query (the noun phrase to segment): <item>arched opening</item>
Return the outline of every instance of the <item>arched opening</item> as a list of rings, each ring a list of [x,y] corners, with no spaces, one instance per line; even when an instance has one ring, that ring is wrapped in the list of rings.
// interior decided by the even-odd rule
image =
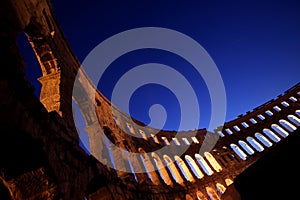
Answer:
[[[269,129],[265,129],[267,128],[263,129],[263,131],[267,136],[269,138],[273,141],[277,143],[278,142],[281,140],[276,134]]]
[[[151,154],[154,160],[159,173],[161,177],[167,185],[172,185],[172,182],[162,162],[158,155],[156,153],[152,152],[152,154]]]
[[[180,143],[177,138],[172,138],[172,139],[175,144],[175,145],[180,146]]]
[[[132,125],[128,123],[126,123],[127,128],[129,132],[130,133],[134,135],[135,135],[135,133],[134,129]]]
[[[192,141],[197,144],[199,144],[199,142],[197,138],[193,136],[192,138],[191,136]]]
[[[278,106],[274,106],[273,109],[278,112],[282,111],[281,110]]]
[[[280,125],[281,125],[289,131],[292,132],[296,130],[297,128],[289,122],[283,119],[279,120]]]
[[[300,119],[297,117],[293,115],[288,115],[288,120],[294,124],[298,127],[300,126]]]
[[[258,143],[255,139],[251,137],[247,137],[246,139],[249,144],[253,147],[259,152],[262,152],[264,149],[262,145]]]
[[[157,136],[153,134],[151,134],[151,136],[153,140],[155,143],[159,143]]]
[[[238,142],[241,147],[250,155],[253,155],[254,154],[254,150],[245,142],[241,140],[238,141]]]
[[[226,192],[226,187],[220,183],[216,183],[216,187],[220,195],[221,193],[221,195],[224,194],[225,190]]]
[[[252,118],[249,120],[252,124],[256,124],[258,122],[253,118]]]
[[[125,151],[126,155],[128,159],[129,165],[131,172],[132,173],[134,177],[136,182],[138,182],[138,180],[135,172],[133,167],[132,162],[128,154],[128,151]]]
[[[177,183],[182,184],[183,184],[184,181],[181,176],[174,163],[169,156],[165,155],[163,157],[168,168],[173,178]]]
[[[231,144],[230,146],[235,153],[243,160],[246,160],[247,156],[236,144]]]
[[[300,116],[300,110],[296,110],[295,113],[299,118]]]
[[[196,192],[197,198],[197,200],[206,200],[207,199],[204,194],[200,191],[199,190]]]
[[[205,160],[200,154],[196,153],[195,156],[196,159],[199,164],[205,173],[210,176],[211,175],[214,173],[210,167]]]
[[[276,124],[272,124],[271,127],[274,131],[275,131],[280,135],[285,138],[286,137],[290,134],[283,129],[283,128]]]
[[[226,186],[228,186],[232,184],[233,182],[233,180],[229,178],[226,178],[225,180]]]
[[[193,182],[195,181],[193,177],[188,168],[182,159],[178,156],[174,156],[176,162],[178,167],[179,167],[186,180],[191,181],[189,182]]]
[[[208,195],[210,199],[211,200],[221,200],[217,193],[214,189],[210,187],[206,187],[206,190]]]
[[[165,145],[170,145],[170,144],[167,138],[165,137],[161,137],[161,138],[164,142]]]
[[[190,196],[192,195],[186,194],[185,199],[188,200],[192,200],[194,199]]]
[[[139,132],[143,139],[147,140],[148,139],[144,131],[143,130],[139,130]]]
[[[204,152],[204,155],[205,157],[213,168],[214,168],[216,172],[219,172],[223,169],[222,168],[215,158],[214,158],[212,154],[208,152]]]
[[[190,143],[187,138],[182,138],[182,139],[184,143],[184,144],[189,145],[190,145]]]
[[[155,171],[154,170],[154,166],[152,164],[148,155],[142,148],[138,148],[138,152],[140,153],[140,157],[145,170],[148,176],[153,183],[157,185],[161,183],[160,182],[157,176]]]
[[[248,128],[250,126],[245,122],[243,122],[241,123],[244,128]]]
[[[185,155],[185,159],[195,175],[196,175],[197,178],[200,179],[204,177],[203,173],[201,171],[191,156],[187,155]]]
[[[272,143],[264,136],[260,133],[255,133],[255,137],[263,144],[267,147],[271,147],[272,145]]]

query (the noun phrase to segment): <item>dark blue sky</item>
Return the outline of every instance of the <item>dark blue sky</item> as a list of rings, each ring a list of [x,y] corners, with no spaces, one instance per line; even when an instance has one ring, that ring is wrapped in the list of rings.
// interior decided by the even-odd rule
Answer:
[[[166,0],[156,1],[126,1],[122,0],[114,1],[98,1],[94,0],[86,1],[77,1],[65,0],[63,1],[52,1],[55,13],[66,36],[80,62],[82,62],[91,50],[104,40],[116,34],[129,29],[149,26],[169,28],[185,34],[194,39],[204,47],[214,61],[222,76],[226,90],[227,100],[227,110],[226,121],[232,120],[239,115],[244,113],[275,97],[299,82],[300,68],[300,1],[201,1],[197,0],[187,1]],[[200,76],[195,73],[190,65],[175,55],[166,52],[155,50],[140,50],[123,56],[112,64],[99,84],[100,90],[109,98],[116,82],[121,75],[133,67],[144,63],[155,62],[162,63],[173,67],[182,73],[190,82],[197,95],[200,105],[201,121],[199,127],[207,127],[210,116],[210,101],[205,83]],[[180,110],[178,106],[178,102],[172,93],[166,88],[156,85],[146,85],[137,90],[132,97],[130,107],[131,116],[149,124],[148,108],[156,103],[164,105],[168,114],[168,119],[164,129],[174,130],[178,128]],[[38,68],[32,68],[27,71],[36,87],[40,87],[34,80],[39,74]],[[29,61],[31,55],[27,55],[28,64],[33,66],[35,61]]]

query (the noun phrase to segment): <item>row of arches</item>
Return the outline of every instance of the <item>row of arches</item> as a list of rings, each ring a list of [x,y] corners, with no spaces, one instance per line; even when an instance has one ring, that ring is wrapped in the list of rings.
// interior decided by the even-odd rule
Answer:
[[[273,107],[273,111],[269,110],[266,110],[264,113],[269,116],[273,116],[275,114],[272,112],[280,112],[283,110],[277,105]],[[239,126],[239,125],[234,125],[231,130],[231,128],[227,128],[226,127],[225,132],[229,135],[233,134],[233,130],[237,132],[241,131],[241,129]],[[288,107],[291,105],[286,101],[282,101],[281,103],[281,107]],[[257,114],[257,119],[261,120],[262,121],[266,119],[266,118],[263,114],[259,114],[258,116]],[[242,122],[240,125],[241,125],[241,127],[245,128],[249,128],[250,125],[246,122]],[[290,96],[292,97],[289,97],[289,101],[292,103],[294,103],[298,101],[294,96]],[[252,124],[257,124],[257,120],[253,118],[250,118],[249,121]],[[222,137],[226,136],[225,135],[224,132],[220,131],[217,131],[218,134]],[[299,117],[300,110],[299,110],[295,112]],[[289,120],[295,121],[294,118],[292,118]],[[300,96],[298,91],[297,95]]]
[[[208,152],[204,152],[204,157],[197,153],[193,157],[189,155],[186,155],[182,158],[176,155],[172,158],[167,155],[163,155],[162,158],[152,151],[151,155],[153,162],[156,166],[154,168],[149,165],[149,158],[145,154],[141,156],[142,162],[149,177],[153,182],[153,178],[150,171],[157,170],[158,173],[163,181],[168,185],[173,185],[174,181],[179,184],[183,185],[185,181],[194,182],[198,179],[202,178],[206,175],[211,176],[214,172],[219,172],[223,169],[213,156],[213,155]]]
[[[296,130],[300,125],[300,119],[294,115],[288,115],[288,117],[289,121],[288,121],[284,119],[279,120],[280,125],[276,124],[271,124],[271,129],[265,128],[262,130],[263,134],[258,132],[254,133],[254,137],[249,136],[246,138],[246,142],[242,140],[238,140],[238,145],[232,143],[230,146],[233,150],[242,160],[246,160],[249,155],[254,155],[255,151],[260,152],[264,151],[264,147],[270,148],[273,144],[274,143],[278,143],[282,138],[286,138],[289,134]],[[295,112],[298,116],[300,113],[300,109]]]

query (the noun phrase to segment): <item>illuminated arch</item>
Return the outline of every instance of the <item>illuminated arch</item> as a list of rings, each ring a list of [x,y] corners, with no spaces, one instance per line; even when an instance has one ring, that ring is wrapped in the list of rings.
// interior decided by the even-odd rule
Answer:
[[[292,132],[296,130],[297,128],[289,122],[283,119],[279,120],[279,123],[285,128],[289,131]]]
[[[152,182],[156,185],[160,184],[160,182],[158,176],[154,170],[154,166],[153,166],[151,161],[148,155],[144,150],[145,149],[139,148],[138,149],[139,154],[140,152],[140,157],[142,161],[142,163],[145,169],[148,176]]]
[[[207,200],[206,196],[200,191],[199,190],[196,192],[197,198],[197,200]]]
[[[226,186],[228,186],[232,184],[233,182],[233,180],[229,178],[226,178],[225,180]]]
[[[219,196],[216,191],[212,188],[210,187],[206,187],[206,189],[207,193],[211,200],[221,200]]]
[[[185,155],[185,159],[195,175],[196,175],[197,178],[200,179],[204,177],[203,173],[201,171],[197,165],[192,157],[188,155]]]
[[[161,177],[167,185],[172,185],[172,182],[162,162],[158,155],[156,153],[152,152],[152,154],[151,154],[154,160],[159,173]]]
[[[300,126],[300,119],[297,117],[293,115],[288,115],[288,120],[293,123],[298,127]]]
[[[205,173],[210,176],[211,175],[214,173],[211,169],[210,167],[205,160],[200,154],[196,153],[195,156],[195,157],[197,161],[198,162]]]
[[[271,127],[274,131],[275,131],[280,135],[285,138],[286,137],[290,134],[289,133],[283,129],[283,128],[276,124],[272,124]]]
[[[254,150],[245,142],[241,140],[238,141],[238,142],[241,147],[250,155],[253,155],[254,154]]]
[[[179,167],[186,180],[191,181],[189,182],[193,182],[195,181],[193,177],[188,168],[182,159],[178,156],[174,156],[176,162],[178,167]]]
[[[246,160],[247,156],[236,144],[230,144],[230,146],[235,153],[243,160]]]
[[[204,152],[204,155],[211,165],[216,171],[216,172],[220,172],[222,169],[222,168],[218,162],[216,160],[211,153],[207,152]]]
[[[263,144],[267,147],[271,147],[272,146],[272,142],[269,141],[265,136],[260,133],[256,132],[258,133],[255,133],[255,137]]]
[[[246,139],[249,144],[253,147],[259,152],[262,152],[264,149],[264,147],[260,144],[253,138],[249,136],[246,138]]]
[[[169,156],[165,155],[163,157],[166,164],[172,176],[177,183],[182,184],[183,184],[184,181],[181,176],[179,172],[174,163]]]
[[[300,116],[300,110],[296,110],[295,113],[299,118]]]
[[[263,131],[266,135],[268,137],[273,141],[277,143],[278,142],[281,140],[274,132],[269,129],[265,128],[264,130],[263,128]]]
[[[226,187],[220,183],[216,183],[216,187],[218,191],[220,194],[224,194],[225,190],[226,192]]]

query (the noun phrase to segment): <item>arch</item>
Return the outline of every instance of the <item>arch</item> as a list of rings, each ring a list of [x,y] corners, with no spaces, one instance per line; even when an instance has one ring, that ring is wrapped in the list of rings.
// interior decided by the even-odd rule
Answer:
[[[249,126],[246,122],[242,122],[241,124],[244,128],[248,128]]]
[[[272,146],[272,142],[271,142],[264,136],[260,133],[256,132],[258,133],[255,133],[255,137],[263,144],[267,147],[271,147]]]
[[[233,133],[229,128],[226,128],[225,131],[230,135],[234,134]]]
[[[296,130],[297,128],[289,122],[283,119],[279,120],[279,123],[285,128],[289,131],[292,132]]]
[[[154,160],[159,173],[161,177],[167,185],[171,185],[173,184],[163,164],[160,158],[156,153],[152,152],[152,154],[151,154]]]
[[[294,97],[292,96],[289,98],[292,102],[296,102],[298,100]]]
[[[299,118],[300,116],[300,110],[296,110],[295,113]]]
[[[139,130],[139,132],[143,139],[148,140],[148,139],[144,131],[143,130]]]
[[[194,199],[190,196],[192,195],[186,194],[185,199],[188,200],[192,200]]]
[[[259,152],[262,152],[264,149],[262,145],[258,143],[255,139],[249,136],[246,138],[246,139],[249,144],[253,147]]]
[[[135,131],[133,127],[130,123],[126,122],[126,124],[127,128],[130,133],[135,135]]]
[[[224,137],[225,136],[222,131],[217,131],[217,133],[218,133],[220,137]]]
[[[175,145],[180,146],[180,143],[177,138],[175,138],[175,137],[171,139],[174,141]]]
[[[157,136],[153,134],[150,134],[152,138],[155,143],[159,143]]]
[[[214,158],[212,154],[208,152],[204,152],[204,155],[211,165],[216,171],[216,172],[220,172],[222,169],[222,168],[215,158]]]
[[[230,146],[235,153],[243,160],[246,160],[247,156],[237,145],[232,143],[231,145],[230,143]]]
[[[298,127],[300,126],[300,119],[297,117],[293,115],[288,115],[288,120],[293,123]]]
[[[217,193],[214,189],[210,187],[206,187],[206,191],[211,200],[221,200]]]
[[[260,113],[257,117],[261,120],[265,120],[265,117],[261,114]]]
[[[164,154],[163,158],[173,178],[177,183],[182,184],[183,184],[184,181],[181,176],[177,168],[174,163],[169,156],[165,155]]]
[[[234,128],[234,129],[239,132],[240,130],[240,128],[236,125],[232,127]]]
[[[264,127],[263,131],[271,140],[277,143],[278,142],[281,140],[276,134],[269,129],[265,128]]]
[[[225,190],[226,192],[226,188],[223,184],[219,183],[216,183],[216,187],[218,191],[221,195],[224,194]]]
[[[196,192],[197,198],[199,200],[206,200],[207,199],[205,195],[200,191],[199,190]]]
[[[256,124],[258,122],[253,118],[252,118],[249,120],[252,124]]]
[[[164,142],[165,145],[170,145],[170,143],[166,137],[161,137],[161,138]]]
[[[186,180],[191,181],[189,182],[193,182],[195,181],[193,177],[188,168],[182,159],[178,156],[174,156],[176,162],[178,167],[179,167]]]
[[[277,106],[274,106],[273,109],[278,112],[282,111],[281,110],[281,108]]]
[[[200,179],[204,177],[204,174],[202,173],[192,157],[188,155],[185,155],[185,159],[195,175],[196,175],[197,178]]]
[[[281,102],[281,103],[284,107],[288,107],[290,105],[285,101]]]
[[[161,183],[160,182],[154,170],[154,168],[150,160],[148,154],[143,150],[145,149],[139,148],[138,147],[138,151],[140,154],[140,158],[145,169],[148,176],[153,183],[157,185]]]
[[[198,162],[205,173],[210,176],[211,175],[214,173],[209,166],[205,160],[200,154],[196,153],[195,156],[195,157],[197,161]]]
[[[192,139],[192,141],[197,144],[199,144],[199,143],[198,139],[194,136],[190,138]]]
[[[238,142],[241,147],[250,155],[253,155],[254,154],[254,150],[245,142],[241,140],[238,141]]]
[[[225,180],[226,186],[228,186],[232,184],[233,182],[233,180],[229,178],[226,178]]]
[[[274,114],[269,110],[265,111],[265,112],[268,116],[272,116]]]
[[[187,145],[190,145],[190,143],[187,138],[182,138],[183,142]]]
[[[275,131],[280,135],[285,138],[286,137],[290,134],[283,129],[283,128],[276,124],[272,124],[271,127],[274,131]]]

